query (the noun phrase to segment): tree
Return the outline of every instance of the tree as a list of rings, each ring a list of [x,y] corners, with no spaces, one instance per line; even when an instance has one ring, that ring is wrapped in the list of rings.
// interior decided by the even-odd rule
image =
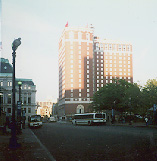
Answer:
[[[157,104],[157,80],[155,79],[150,79],[145,83],[147,84],[143,87],[142,92],[143,98],[143,102],[145,110],[145,111],[152,107],[153,107],[154,104]]]
[[[139,101],[141,93],[140,95],[140,89],[137,84],[132,84],[124,80],[113,80],[113,83],[110,83],[103,86],[105,87],[100,88],[100,90],[95,93],[93,97],[93,101],[91,105],[92,108],[97,111],[112,109],[112,108],[119,111],[123,112],[124,111],[129,110],[130,106],[133,110],[134,109],[139,106],[140,106]]]

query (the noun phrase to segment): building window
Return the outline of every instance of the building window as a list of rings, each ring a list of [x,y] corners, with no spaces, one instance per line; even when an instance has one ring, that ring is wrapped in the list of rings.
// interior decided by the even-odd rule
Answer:
[[[70,46],[70,49],[73,49],[73,46]]]
[[[81,93],[79,93],[79,97],[81,97]]]
[[[11,94],[8,94],[8,104],[11,104]]]
[[[28,108],[28,113],[31,113],[31,108]]]
[[[3,81],[2,82],[1,80],[0,85],[3,86]]]
[[[7,112],[10,113],[11,113],[11,108],[7,108]]]
[[[74,34],[73,31],[70,31],[69,34],[69,39],[73,39],[74,38]]]
[[[24,108],[24,112],[26,113],[26,108]]]
[[[28,97],[24,96],[24,104],[28,103],[27,102],[27,98]]]
[[[82,33],[80,32],[78,32],[78,39],[82,39]]]

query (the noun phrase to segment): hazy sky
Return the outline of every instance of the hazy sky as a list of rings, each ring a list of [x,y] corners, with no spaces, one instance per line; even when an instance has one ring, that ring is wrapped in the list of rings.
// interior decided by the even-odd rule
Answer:
[[[3,47],[1,56],[8,59],[12,64],[12,54],[11,45],[14,39],[21,37],[22,45],[17,49],[16,64],[16,78],[25,78],[32,79],[36,85],[37,93],[37,101],[45,101],[49,98],[56,99],[58,96],[58,42],[65,25],[68,20],[69,26],[74,27],[78,26],[83,27],[91,23],[95,28],[95,34],[101,38],[125,41],[132,43],[133,47],[133,68],[134,82],[138,82],[142,85],[149,79],[157,78],[157,32],[157,0],[2,0],[2,41]]]

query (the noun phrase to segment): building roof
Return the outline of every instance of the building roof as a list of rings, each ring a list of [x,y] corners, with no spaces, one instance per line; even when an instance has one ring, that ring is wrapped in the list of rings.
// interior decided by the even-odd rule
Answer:
[[[8,59],[2,58],[0,58],[0,76],[3,77],[8,77],[12,76],[13,68],[11,64],[10,64]],[[34,86],[34,81],[33,83],[32,79],[26,79],[20,78],[16,78],[15,85],[17,86],[19,81],[23,82],[22,83],[22,84],[26,84],[29,85]]]
[[[0,58],[0,73],[12,73],[13,68],[11,64],[10,64],[8,59]]]
[[[17,86],[19,81],[23,83],[21,84],[25,84],[29,85],[34,86],[34,81],[33,83],[32,79],[26,79],[20,78],[16,78],[15,86],[16,84]]]

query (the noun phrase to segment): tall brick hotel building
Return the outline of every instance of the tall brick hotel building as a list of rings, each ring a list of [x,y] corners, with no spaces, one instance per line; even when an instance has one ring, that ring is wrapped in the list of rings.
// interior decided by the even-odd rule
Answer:
[[[69,117],[76,113],[84,113],[89,112],[88,106],[92,101],[92,97],[94,92],[98,91],[100,87],[107,83],[112,83],[112,80],[116,78],[120,79],[124,79],[129,82],[133,83],[133,77],[132,54],[132,45],[128,43],[123,42],[104,39],[100,39],[96,36],[94,36],[94,31],[93,27],[69,27],[66,25],[65,29],[64,29],[59,41],[59,100],[58,115],[61,117]]]

